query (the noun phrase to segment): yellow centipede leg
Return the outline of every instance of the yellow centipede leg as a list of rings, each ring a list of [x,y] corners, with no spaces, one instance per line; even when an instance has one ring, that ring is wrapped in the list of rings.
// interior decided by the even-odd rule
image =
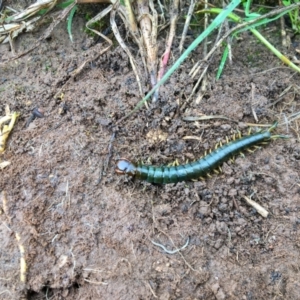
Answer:
[[[242,135],[240,131],[238,129],[237,133],[239,138],[242,138]]]
[[[174,161],[168,164],[168,167],[177,166],[179,165],[178,159],[175,159]]]

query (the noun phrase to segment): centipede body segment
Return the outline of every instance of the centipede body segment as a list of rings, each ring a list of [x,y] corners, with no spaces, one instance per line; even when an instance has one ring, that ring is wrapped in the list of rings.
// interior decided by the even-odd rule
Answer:
[[[277,125],[277,123],[273,123],[275,124],[265,131],[255,133],[251,135],[245,136],[221,146],[203,157],[193,162],[177,166],[160,166],[160,167],[148,165],[136,164],[127,159],[121,159],[117,162],[116,173],[121,175],[126,174],[141,180],[145,180],[151,183],[158,183],[162,184],[171,183],[176,183],[181,181],[196,180],[202,177],[204,177],[218,168],[226,161],[245,150],[258,145],[264,142],[268,142],[272,139],[285,138],[285,136],[279,135],[272,135],[271,132]]]

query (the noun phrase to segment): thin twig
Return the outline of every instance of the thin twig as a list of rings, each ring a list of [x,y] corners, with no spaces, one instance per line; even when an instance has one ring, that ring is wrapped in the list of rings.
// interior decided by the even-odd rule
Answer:
[[[187,34],[191,19],[195,6],[196,2],[195,0],[191,0],[191,1],[185,23],[181,39],[180,43],[179,48],[180,53],[182,53],[183,49],[183,45]]]
[[[108,283],[99,281],[93,281],[86,279],[83,280],[89,283],[100,285],[108,285]]]
[[[163,245],[155,242],[151,240],[152,244],[153,244],[163,249],[166,253],[170,254],[174,254],[182,250],[188,246],[189,242],[189,236],[187,240],[187,241],[182,247],[174,249],[176,250],[171,250],[165,249],[167,248]]]
[[[149,282],[147,280],[146,283],[149,288],[151,292],[154,297],[154,298],[158,298],[154,291],[153,290]]]
[[[133,56],[123,40],[120,34],[117,26],[115,20],[116,13],[116,9],[114,9],[111,11],[110,20],[111,26],[115,36],[121,46],[128,56],[133,70],[135,74],[137,83],[139,88],[140,94],[142,97],[143,95],[143,91],[140,79],[138,72]]]

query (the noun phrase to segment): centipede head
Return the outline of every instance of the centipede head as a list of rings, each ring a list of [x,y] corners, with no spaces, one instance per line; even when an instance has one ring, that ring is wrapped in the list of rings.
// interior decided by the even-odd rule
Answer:
[[[115,171],[118,175],[124,175],[126,174],[130,176],[135,176],[136,172],[136,166],[132,162],[125,158],[121,158],[117,163],[117,165]]]

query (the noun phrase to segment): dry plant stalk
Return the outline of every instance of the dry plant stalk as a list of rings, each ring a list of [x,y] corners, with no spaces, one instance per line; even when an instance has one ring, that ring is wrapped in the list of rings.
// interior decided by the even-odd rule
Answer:
[[[186,19],[182,35],[180,43],[179,48],[180,53],[182,53],[183,49],[183,45],[188,31],[189,26],[192,16],[195,6],[196,2],[195,0],[191,0],[191,1],[188,13]]]
[[[31,5],[25,9],[21,12],[18,12],[12,15],[7,17],[3,20],[0,19],[1,26],[0,27],[0,43],[5,43],[10,42],[12,46],[12,40],[16,37],[21,33],[25,31],[28,32],[33,30],[37,26],[37,22],[41,19],[41,16],[38,16],[32,19],[25,22],[28,19],[32,17],[42,10],[46,9],[46,10],[50,11],[57,4],[57,0],[38,0],[37,2]]]
[[[242,197],[246,200],[246,202],[254,208],[255,208],[258,213],[262,216],[266,218],[268,216],[269,212],[259,204],[248,197],[246,196]]]
[[[131,65],[135,74],[136,78],[139,88],[140,94],[143,95],[143,91],[141,83],[139,73],[138,75],[138,70],[136,66],[135,61],[128,47],[127,47],[120,34],[117,26],[115,20],[116,12],[117,11],[113,9],[111,12],[110,19],[110,21],[112,29],[113,32],[120,45],[129,57]]]
[[[147,4],[148,0],[137,0],[137,4],[139,16],[139,22],[142,34],[143,42],[147,52],[147,66],[149,74],[152,87],[156,84],[157,80],[156,76],[157,56],[157,13],[154,7],[153,3],[151,4],[152,16],[150,13],[149,7]]]
[[[26,275],[27,267],[25,257],[25,249],[22,243],[21,242],[21,238],[19,234],[20,233],[15,232],[15,237],[17,241],[20,253],[20,280],[22,283],[26,283]],[[11,218],[9,215],[7,201],[7,192],[3,190],[1,194],[1,196],[3,211],[5,214],[8,220],[9,223],[11,219]]]
[[[48,38],[51,34],[53,30],[68,14],[76,4],[76,2],[74,2],[74,3],[65,8],[61,13],[54,21],[54,22],[50,24],[48,28],[40,38],[34,43],[32,47],[27,50],[8,59],[4,61],[0,62],[0,65],[3,65],[8,62],[19,58],[24,56],[32,51],[39,46],[42,41]]]
[[[4,117],[0,118],[0,154],[2,154],[4,152],[6,143],[10,133],[11,132],[13,128],[17,118],[19,115],[19,114],[15,112],[11,113],[10,114],[9,109],[7,105],[7,115]],[[8,122],[9,121],[10,121],[9,125],[3,125],[3,128],[1,128],[4,123]]]
[[[166,45],[166,49],[163,55],[160,63],[160,67],[158,75],[158,81],[162,78],[166,70],[169,59],[171,53],[171,49],[176,31],[176,23],[178,18],[178,14],[179,0],[174,0],[173,5],[171,11],[172,11],[171,16],[170,26],[170,30]],[[159,94],[159,89],[157,89],[153,97],[153,102],[157,102]]]
[[[20,254],[20,281],[24,283],[26,283],[26,275],[27,267],[25,257],[25,249],[22,243],[21,242],[21,238],[20,236],[16,231],[15,236],[18,243]]]

